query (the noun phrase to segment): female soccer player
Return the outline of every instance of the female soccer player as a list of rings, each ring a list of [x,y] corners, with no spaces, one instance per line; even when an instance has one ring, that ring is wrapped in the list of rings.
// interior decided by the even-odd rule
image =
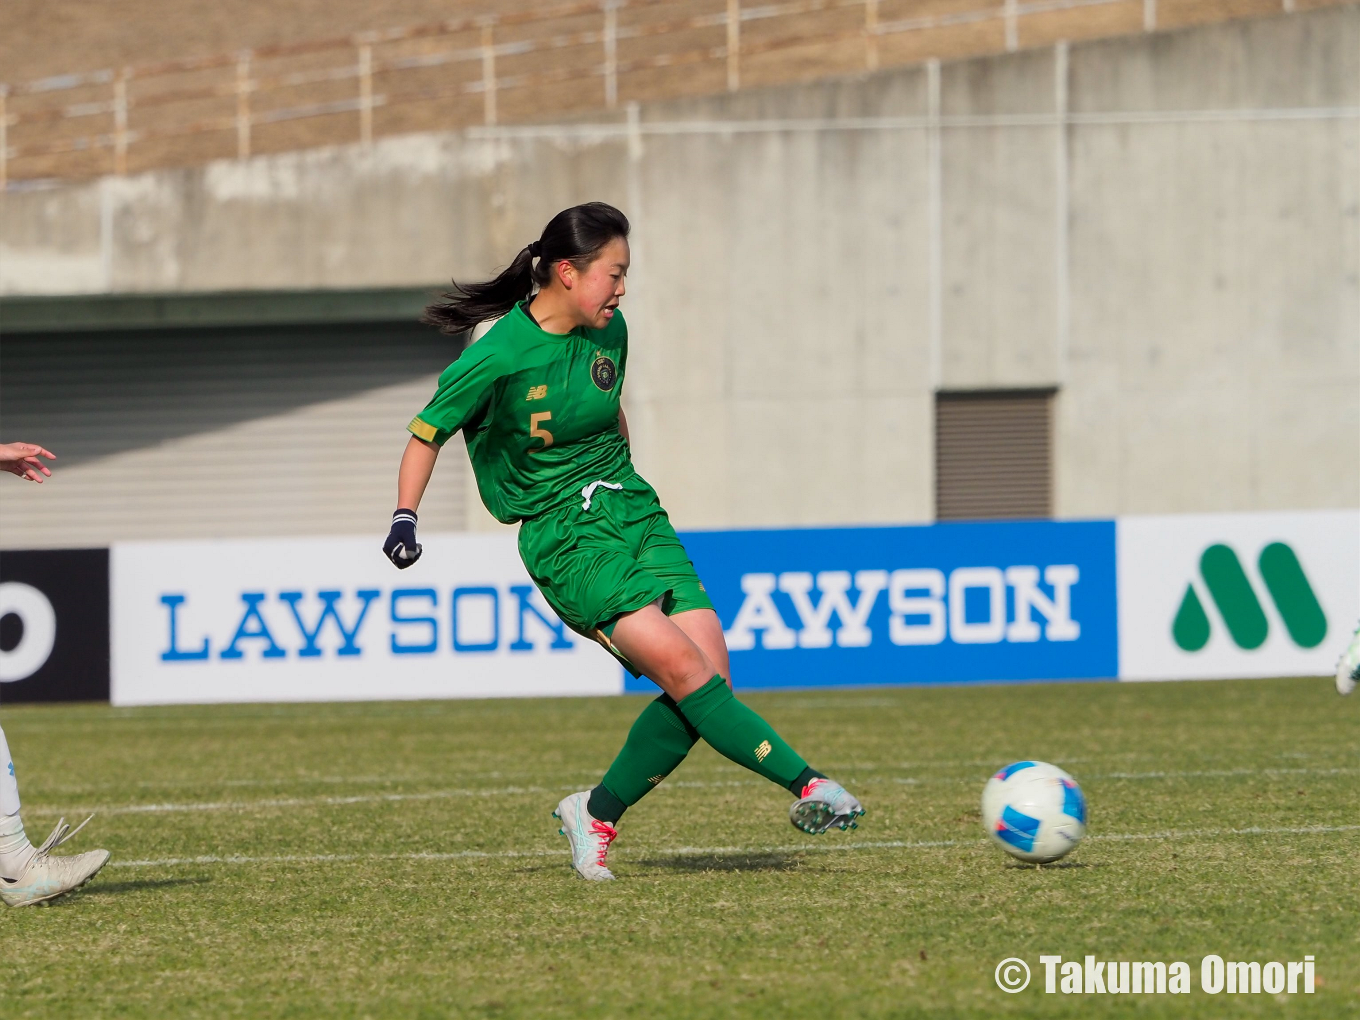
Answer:
[[[0,901],[11,907],[23,907],[47,901],[78,889],[92,878],[110,858],[106,850],[97,850],[71,856],[53,857],[50,852],[74,836],[85,823],[72,831],[63,818],[45,842],[35,849],[28,840],[20,815],[21,806],[15,772],[4,733],[0,728]],[[40,484],[51,472],[40,458],[55,459],[55,455],[34,443],[0,444],[0,470]]]
[[[734,698],[722,626],[656,494],[633,468],[620,398],[627,361],[627,329],[619,309],[629,265],[628,221],[620,211],[600,202],[565,209],[492,281],[454,287],[426,316],[446,333],[461,334],[492,318],[500,320],[443,372],[433,399],[407,427],[412,434],[400,465],[397,509],[383,550],[400,569],[416,561],[422,550],[415,537],[418,507],[441,447],[456,431],[463,430],[481,497],[488,510],[503,523],[521,522],[518,544],[523,563],[549,604],[572,629],[609,649],[636,675],[647,675],[665,692],[645,707],[599,786],[563,798],[557,809],[578,875],[589,880],[612,880],[605,858],[622,814],[676,768],[700,737],[728,758],[786,788],[798,798],[789,811],[794,825],[809,833],[852,827],[865,810],[851,794],[809,766],[759,715]]]

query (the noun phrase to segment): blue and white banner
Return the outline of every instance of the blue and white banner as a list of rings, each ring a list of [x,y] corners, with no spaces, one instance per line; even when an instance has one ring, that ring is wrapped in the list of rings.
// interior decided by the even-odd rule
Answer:
[[[932,526],[688,533],[681,536],[714,602],[726,633],[735,681],[741,688],[925,684],[1053,679],[1112,679],[1117,676],[1118,658],[1114,521],[1054,522],[942,523]],[[626,690],[642,690],[642,681],[627,680]]]
[[[681,536],[720,615],[739,689],[1094,679],[1171,679],[1329,673],[1360,615],[1360,515],[1353,511],[1125,518],[1118,521],[949,523],[923,526],[690,532]],[[650,681],[627,677],[610,654],[564,628],[531,583],[510,534],[423,536],[426,554],[413,568],[397,572],[370,538],[117,544],[111,552],[111,696],[115,704],[590,695],[656,691]]]
[[[114,705],[615,694],[622,690],[621,668],[603,648],[570,632],[546,605],[519,561],[514,534],[423,536],[424,558],[405,571],[394,568],[371,537],[116,544],[111,557],[111,699]]]

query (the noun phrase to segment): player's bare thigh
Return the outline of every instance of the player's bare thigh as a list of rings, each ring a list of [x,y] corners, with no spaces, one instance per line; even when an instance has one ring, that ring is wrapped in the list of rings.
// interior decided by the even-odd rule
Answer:
[[[731,676],[728,652],[721,623],[715,611],[711,609],[695,609],[671,615],[669,619],[694,642],[714,666],[717,674],[723,676],[731,686]]]
[[[697,690],[710,680],[717,671],[717,667],[700,647],[671,617],[667,617],[655,603],[623,614],[614,626],[611,644],[643,675],[648,677],[678,702]]]

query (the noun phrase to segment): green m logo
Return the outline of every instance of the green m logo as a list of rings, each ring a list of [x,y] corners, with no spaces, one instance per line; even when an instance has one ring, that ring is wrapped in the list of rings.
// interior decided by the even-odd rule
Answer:
[[[1261,604],[1234,550],[1225,544],[1214,544],[1206,549],[1200,558],[1200,569],[1203,582],[1236,645],[1244,651],[1259,648],[1267,638],[1269,625]],[[1259,572],[1292,640],[1301,648],[1310,649],[1320,645],[1327,633],[1326,617],[1294,551],[1283,542],[1274,542],[1263,548],[1258,561]],[[1210,636],[1210,623],[1193,584],[1189,583],[1173,623],[1172,632],[1176,644],[1184,651],[1196,653],[1206,645]]]

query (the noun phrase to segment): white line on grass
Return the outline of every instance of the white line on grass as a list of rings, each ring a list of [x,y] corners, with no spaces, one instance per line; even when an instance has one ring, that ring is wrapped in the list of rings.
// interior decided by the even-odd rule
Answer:
[[[165,814],[227,811],[247,811],[315,805],[340,806],[370,803],[390,803],[452,799],[467,797],[489,797],[531,794],[536,795],[553,795],[580,790],[579,784],[569,784],[554,788],[526,786],[472,789],[456,789],[409,793],[373,794],[268,799],[249,801],[226,801],[195,803],[160,803],[127,805],[108,807],[62,808],[62,814],[96,813],[102,815]],[[727,781],[714,783],[698,782],[679,782],[667,784],[672,787],[714,788],[767,785],[756,781]]]
[[[1331,768],[1254,768],[1132,772],[1086,773],[1080,777],[1083,782],[1098,780],[1150,780],[1192,778],[1236,778],[1252,776],[1283,777],[1306,775],[1348,775],[1360,772],[1360,768],[1335,767]],[[928,783],[959,784],[977,782],[971,777],[893,777],[894,782],[905,785],[916,785]]]
[[[1314,825],[1297,827],[1249,827],[1233,829],[1177,830],[1149,833],[1115,834],[1098,835],[1086,837],[1091,840],[1112,841],[1151,840],[1225,836],[1278,835],[1298,835],[1340,833],[1360,830],[1360,825],[1346,825],[1334,826]]]
[[[1353,774],[1360,772],[1360,768],[1344,767],[1330,768],[1264,768],[1258,769],[1244,768],[1221,770],[1153,771],[1139,773],[1129,772],[1113,772],[1088,776],[1093,779],[1150,779],[1194,777],[1219,777],[1226,778],[1255,775],[1274,776],[1315,775],[1336,775]]]
[[[281,798],[247,801],[228,801],[197,803],[167,803],[128,805],[103,808],[65,808],[65,813],[78,814],[87,811],[104,815],[146,814],[227,811],[241,811],[314,805],[330,805],[341,806],[369,803],[423,801],[469,797],[485,797],[530,794],[540,795],[558,792],[544,787],[518,786],[495,788],[442,790],[413,793],[374,794],[293,798]]]
[[[580,789],[580,784],[567,784],[554,787],[531,786],[510,786],[487,788],[450,789],[409,793],[384,793],[277,798],[255,800],[136,804],[105,807],[69,807],[59,810],[40,807],[36,809],[67,814],[94,813],[109,816],[145,814],[164,814],[233,811],[250,811],[311,806],[346,806],[359,804],[415,802],[477,797],[556,794]],[[1247,776],[1344,775],[1360,771],[1352,768],[1298,769],[1258,769],[1159,771],[1141,773],[1121,772],[1086,775],[1085,780],[1115,779],[1132,780],[1152,780],[1186,778],[1230,778]],[[710,789],[764,786],[764,782],[756,780],[694,781],[677,780],[665,783],[659,789]],[[903,785],[975,783],[974,778],[950,777],[893,777],[893,782]]]
[[[338,863],[358,861],[433,861],[467,859],[501,859],[559,857],[569,852],[564,848],[552,850],[498,851],[418,852],[394,854],[334,854],[259,856],[202,856],[110,862],[111,868],[141,868],[229,864],[245,865]],[[804,852],[843,852],[865,850],[946,848],[982,844],[986,839],[970,840],[906,841],[870,841],[836,844],[800,844],[777,846],[757,846],[681,847],[656,849],[619,847],[614,851],[629,856],[717,856],[739,854],[747,855]],[[1095,835],[1087,838],[1094,841],[1166,840],[1236,836],[1329,834],[1360,831],[1360,825],[1313,825],[1298,827],[1252,827],[1233,829],[1170,830],[1162,832]]]

